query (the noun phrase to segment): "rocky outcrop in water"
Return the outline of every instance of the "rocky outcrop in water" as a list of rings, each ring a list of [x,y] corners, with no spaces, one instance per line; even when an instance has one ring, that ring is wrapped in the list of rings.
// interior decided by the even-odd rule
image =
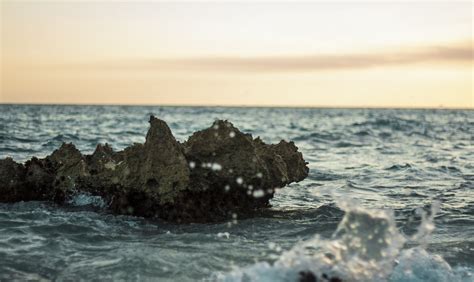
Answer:
[[[262,208],[268,207],[276,188],[281,188],[290,183],[303,180],[308,174],[308,169],[302,155],[293,142],[282,141],[274,145],[268,145],[258,138],[254,139],[250,134],[244,134],[227,121],[217,120],[210,128],[196,132],[183,144],[177,141],[164,121],[151,116],[149,130],[144,144],[135,144],[121,151],[116,152],[107,144],[103,145],[99,144],[92,155],[84,155],[72,144],[64,144],[44,159],[33,158],[24,164],[15,163],[11,158],[0,160],[0,202],[12,202],[38,200],[47,200],[62,204],[79,192],[102,197],[108,204],[108,209],[115,214],[127,214],[146,217],[156,217],[175,222],[206,222],[222,220],[235,215],[250,215]]]

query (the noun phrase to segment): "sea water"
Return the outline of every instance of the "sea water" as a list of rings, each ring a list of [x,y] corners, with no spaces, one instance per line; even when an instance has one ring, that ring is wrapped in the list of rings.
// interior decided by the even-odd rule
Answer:
[[[322,274],[348,281],[474,281],[474,111],[461,110],[329,109],[124,106],[52,106],[0,105],[0,158],[11,157],[20,163],[34,156],[45,157],[64,142],[72,142],[84,153],[92,153],[98,143],[109,143],[117,151],[136,142],[144,142],[149,115],[154,115],[166,121],[179,141],[184,141],[194,131],[209,127],[215,119],[227,119],[243,131],[260,137],[267,142],[277,142],[282,139],[294,141],[309,163],[310,171],[307,179],[279,190],[272,201],[272,208],[252,219],[235,218],[221,223],[176,225],[158,220],[108,214],[102,198],[79,194],[62,207],[46,202],[23,202],[12,204],[0,204],[0,280],[69,280],[188,281],[198,280],[223,281],[299,281],[303,272],[312,271],[320,281]]]

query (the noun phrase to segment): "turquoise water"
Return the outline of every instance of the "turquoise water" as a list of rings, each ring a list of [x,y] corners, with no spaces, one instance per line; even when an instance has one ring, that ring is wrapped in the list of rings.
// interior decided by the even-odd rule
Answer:
[[[111,215],[105,212],[101,199],[78,194],[66,207],[44,202],[0,204],[0,280],[20,279],[55,280],[161,280],[296,281],[304,268],[336,275],[346,280],[435,281],[473,281],[474,253],[474,111],[446,110],[291,109],[271,108],[139,107],[117,106],[32,106],[0,105],[0,159],[9,156],[20,162],[34,156],[45,157],[63,142],[73,142],[84,153],[92,153],[97,143],[110,143],[117,151],[135,142],[144,142],[150,113],[167,121],[177,139],[183,141],[193,132],[210,126],[215,118],[228,119],[241,130],[260,137],[267,142],[276,142],[281,139],[294,140],[309,163],[310,173],[308,179],[280,190],[272,201],[273,208],[255,218],[211,224],[175,225],[155,220]],[[381,228],[386,231],[379,234],[383,247],[369,240]]]

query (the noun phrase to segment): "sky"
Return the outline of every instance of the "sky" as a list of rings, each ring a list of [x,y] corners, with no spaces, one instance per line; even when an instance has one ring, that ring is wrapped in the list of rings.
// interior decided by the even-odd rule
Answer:
[[[373,2],[260,2],[202,2],[30,1],[1,0],[1,68],[0,103],[187,105],[260,106],[345,107],[474,108],[473,80],[473,5],[471,1]]]

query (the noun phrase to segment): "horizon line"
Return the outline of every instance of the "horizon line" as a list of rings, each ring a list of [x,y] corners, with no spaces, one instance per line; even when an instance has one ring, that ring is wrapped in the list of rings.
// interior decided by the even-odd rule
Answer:
[[[474,110],[474,105],[470,107],[456,107],[442,106],[434,107],[412,106],[414,107],[406,106],[362,106],[355,106],[343,105],[339,106],[323,105],[259,105],[251,104],[247,105],[243,104],[237,105],[204,104],[165,104],[147,103],[149,104],[141,103],[136,104],[108,103],[42,103],[28,102],[24,103],[0,102],[0,106],[12,105],[27,106],[112,106],[135,107],[177,107],[200,108],[266,108],[299,109],[374,109],[389,110],[393,109],[406,110]]]

